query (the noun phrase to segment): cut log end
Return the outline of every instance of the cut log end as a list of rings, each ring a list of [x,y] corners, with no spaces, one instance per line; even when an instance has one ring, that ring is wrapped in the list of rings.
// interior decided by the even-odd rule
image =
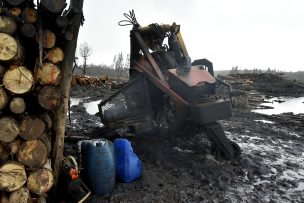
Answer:
[[[21,121],[19,125],[19,128],[20,132],[19,131],[20,137],[21,137],[26,140],[33,140],[38,138],[42,135],[45,130],[46,126],[43,120],[36,116],[25,116]]]
[[[42,107],[47,110],[53,110],[57,108],[61,103],[62,94],[60,92],[55,86],[45,86],[38,94],[38,102],[40,105]]]
[[[29,188],[23,187],[17,190],[12,193],[11,194],[9,198],[9,203],[29,203],[31,202],[31,198],[30,193],[28,189]]]
[[[41,3],[45,9],[46,9],[52,13],[58,13],[63,12],[61,11],[65,8],[66,4],[66,1],[64,0],[58,0],[54,1],[46,0],[41,0]]]
[[[14,140],[18,135],[19,133],[19,129],[17,125],[15,120],[12,118],[8,117],[4,117],[0,119],[0,140],[4,142],[10,142]]]
[[[12,34],[17,30],[17,26],[16,22],[12,18],[5,16],[0,16],[0,32],[8,34],[12,35],[10,34]]]
[[[44,30],[42,36],[42,45],[44,48],[48,48],[49,49],[53,48],[56,42],[56,35],[52,32],[49,30]],[[36,37],[37,42],[39,43],[39,34],[37,34]]]
[[[60,70],[55,64],[46,62],[48,63],[46,63],[43,64],[42,68],[36,67],[36,79],[40,84],[45,85],[56,85],[59,83],[60,77]]]
[[[54,182],[53,175],[52,171],[51,171],[48,169],[43,168],[38,170],[33,173],[28,177],[27,186],[30,191],[31,192],[40,195],[44,194],[48,191],[49,191],[51,187],[52,187]]]
[[[33,23],[37,22],[37,13],[36,9],[28,7],[27,7],[23,10],[22,14],[23,18],[25,21],[25,22],[29,23]]]
[[[33,140],[29,141],[26,141],[23,143],[21,145],[17,155],[18,160],[27,167],[32,168],[41,168],[45,163],[46,162],[48,153],[47,154],[47,149],[44,143],[40,140]]]
[[[64,57],[64,52],[58,47],[56,47],[52,49],[47,53],[46,58],[51,62],[55,64],[56,64],[63,61]]]
[[[24,0],[6,0],[9,4],[13,6],[17,6],[23,3],[24,2],[26,1]]]
[[[26,104],[23,98],[21,97],[15,97],[11,100],[10,105],[10,110],[15,114],[20,114],[24,112],[26,108]]]
[[[34,79],[31,71],[26,68],[27,67],[21,66],[11,66],[11,68],[7,71],[6,72],[4,76],[3,81],[5,88],[12,92],[13,93],[18,94],[22,94],[26,93],[30,91],[33,85],[34,81]]]
[[[4,109],[8,102],[8,97],[4,89],[0,87],[0,110]]]
[[[17,55],[18,57],[18,50],[19,50],[17,41],[12,37],[9,35],[4,33],[0,33],[0,61],[8,61],[13,60]]]
[[[31,24],[26,24],[28,23],[24,24],[21,26],[21,31],[24,36],[28,38],[33,38],[35,37],[37,32],[36,33],[36,28]]]
[[[0,167],[0,189],[5,191],[10,192],[14,191],[22,187],[26,182],[27,178],[24,166],[21,164],[17,162],[7,162]]]
[[[14,7],[10,9],[9,8],[9,13],[14,16],[18,17],[21,13],[21,9],[18,7]]]

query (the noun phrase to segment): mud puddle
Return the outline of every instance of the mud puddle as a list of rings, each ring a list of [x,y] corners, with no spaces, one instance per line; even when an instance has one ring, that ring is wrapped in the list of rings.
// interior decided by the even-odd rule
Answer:
[[[273,114],[279,114],[284,113],[291,112],[295,114],[304,113],[304,97],[300,97],[296,98],[292,97],[272,97],[274,98],[266,99],[265,98],[265,103],[260,104],[263,106],[269,107],[269,109],[257,109],[253,110],[253,112],[258,113],[270,115]]]

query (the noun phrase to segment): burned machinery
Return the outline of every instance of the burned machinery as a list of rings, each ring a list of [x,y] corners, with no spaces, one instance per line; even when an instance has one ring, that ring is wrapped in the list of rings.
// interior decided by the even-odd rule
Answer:
[[[171,134],[180,127],[182,122],[191,122],[203,128],[212,144],[212,151],[218,159],[225,160],[239,160],[241,151],[238,145],[227,138],[221,126],[217,121],[232,116],[231,100],[230,95],[230,85],[214,77],[213,64],[206,59],[200,59],[192,62],[185,45],[180,30],[180,26],[175,23],[171,25],[165,24],[151,24],[145,27],[141,27],[137,21],[133,10],[128,14],[123,14],[127,19],[119,22],[119,26],[132,25],[133,27],[130,32],[130,81],[123,87],[98,105],[102,122],[109,128],[126,128],[134,130],[138,133],[142,133],[153,130],[157,127],[166,129]],[[225,94],[220,94],[219,89],[226,89]]]

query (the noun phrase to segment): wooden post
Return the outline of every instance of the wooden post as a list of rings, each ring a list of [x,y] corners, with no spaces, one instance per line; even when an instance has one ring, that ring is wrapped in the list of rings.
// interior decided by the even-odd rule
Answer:
[[[54,185],[56,186],[57,184],[62,162],[63,155],[64,141],[65,129],[66,119],[68,107],[68,101],[69,95],[72,76],[72,70],[75,53],[77,45],[77,41],[79,29],[82,19],[82,12],[75,14],[73,22],[74,32],[74,38],[70,41],[67,42],[64,48],[64,52],[66,55],[63,62],[62,71],[62,75],[59,87],[63,95],[63,100],[61,104],[57,109],[54,116],[55,117],[54,128],[56,136],[54,145],[53,150],[52,158],[54,177]],[[76,5],[82,9],[83,4],[83,0],[71,0],[70,5],[72,7]]]

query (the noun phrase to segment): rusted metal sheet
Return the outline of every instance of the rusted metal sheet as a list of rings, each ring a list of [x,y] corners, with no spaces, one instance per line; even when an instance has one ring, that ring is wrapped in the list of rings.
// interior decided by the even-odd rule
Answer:
[[[189,72],[180,73],[179,74],[178,69],[170,69],[169,72],[181,80],[185,83],[190,87],[204,85],[205,83],[209,83],[211,84],[216,82],[216,79],[207,71],[200,68],[198,67],[200,66],[192,66]]]

